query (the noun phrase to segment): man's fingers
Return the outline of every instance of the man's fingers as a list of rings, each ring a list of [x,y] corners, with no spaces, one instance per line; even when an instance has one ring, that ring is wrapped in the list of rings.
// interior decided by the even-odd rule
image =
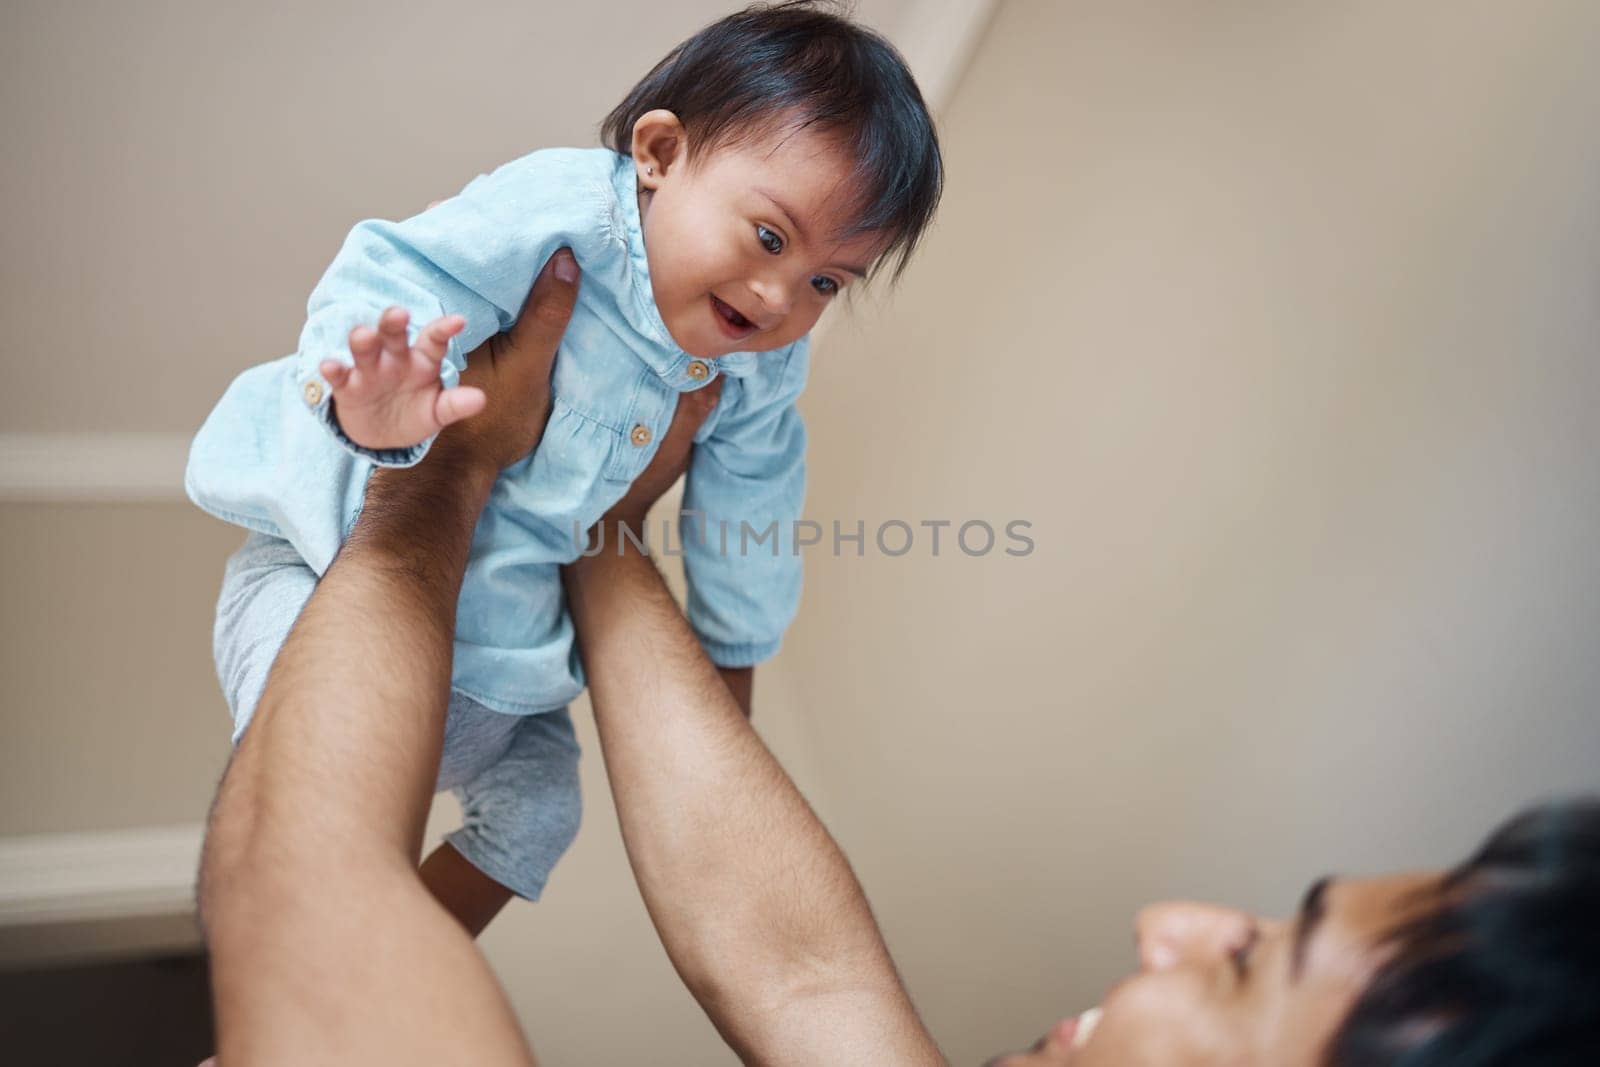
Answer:
[[[719,401],[724,379],[719,377],[700,389],[681,395],[667,434],[667,440],[675,442],[690,441]]]
[[[706,386],[685,395],[679,409],[675,414],[674,423],[680,418],[692,423],[690,433],[697,432],[700,426],[719,401],[724,382],[723,378],[719,376]]]
[[[579,271],[577,263],[570,250],[564,248],[557,251],[545,265],[535,282],[525,305],[510,333],[511,346],[519,349],[527,347],[536,352],[553,355],[572,313],[578,291]]]
[[[720,377],[701,389],[680,395],[671,423],[655,455],[647,466],[647,470],[654,469],[666,478],[663,488],[682,474],[687,467],[694,437],[720,398],[722,380]]]
[[[473,386],[460,386],[440,392],[435,400],[434,414],[440,426],[442,427],[479,413],[485,408],[487,399],[483,390]]]

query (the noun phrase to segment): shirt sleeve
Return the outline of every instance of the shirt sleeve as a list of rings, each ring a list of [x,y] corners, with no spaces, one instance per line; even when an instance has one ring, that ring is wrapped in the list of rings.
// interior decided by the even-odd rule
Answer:
[[[808,371],[808,340],[803,339],[790,348],[783,364],[773,375],[727,380],[713,427],[692,453],[680,525],[688,587],[687,615],[705,650],[716,665],[732,668],[751,666],[774,655],[798,609],[803,565],[794,542],[804,500],[806,434],[796,403]],[[728,387],[738,382],[739,394],[729,405]]]
[[[375,326],[382,309],[396,305],[408,309],[410,340],[435,317],[462,314],[467,325],[451,340],[439,373],[445,388],[456,386],[468,352],[514,323],[533,281],[549,257],[561,246],[570,246],[582,266],[609,219],[607,187],[580,164],[578,155],[558,149],[536,152],[474,179],[457,195],[405,221],[365,220],[356,225],[310,297],[294,369],[301,397],[326,428],[352,452],[383,466],[409,466],[421,460],[433,438],[408,448],[371,450],[351,442],[336,422],[330,390],[317,368],[329,358],[351,365],[347,335],[357,324]]]

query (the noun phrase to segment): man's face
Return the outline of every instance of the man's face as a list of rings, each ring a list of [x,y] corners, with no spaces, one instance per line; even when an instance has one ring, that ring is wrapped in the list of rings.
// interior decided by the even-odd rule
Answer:
[[[1029,1052],[999,1057],[990,1064],[1017,1067],[1183,1067],[1198,1065],[1237,1067],[1312,1067],[1320,1062],[1324,1047],[1380,963],[1383,938],[1394,924],[1415,913],[1418,892],[1439,884],[1439,874],[1425,874],[1365,880],[1323,880],[1309,889],[1296,917],[1283,923],[1228,909],[1189,903],[1171,903],[1148,907],[1137,916],[1136,931],[1141,970],[1112,989],[1102,1003],[1103,1015],[1083,1045],[1074,1049],[1076,1019],[1062,1021]]]
[[[640,163],[641,212],[654,296],[664,322],[677,345],[693,356],[707,360],[738,351],[766,351],[786,346],[810,331],[835,295],[860,278],[882,250],[885,242],[878,234],[838,239],[850,227],[849,162],[829,138],[809,130],[784,130],[743,143],[713,148],[690,164],[680,153],[648,176]]]

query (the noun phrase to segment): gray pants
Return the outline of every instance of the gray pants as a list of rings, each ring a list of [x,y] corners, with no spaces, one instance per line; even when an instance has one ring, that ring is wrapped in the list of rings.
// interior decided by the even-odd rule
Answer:
[[[464,810],[464,825],[446,839],[482,872],[525,899],[538,899],[552,869],[576,835],[582,813],[578,771],[579,750],[567,709],[527,716],[501,714],[452,689],[436,789],[453,789]],[[234,719],[233,743],[242,739],[264,687],[268,670],[317,582],[317,576],[287,541],[253,532],[227,562],[214,626],[214,654],[222,689]]]

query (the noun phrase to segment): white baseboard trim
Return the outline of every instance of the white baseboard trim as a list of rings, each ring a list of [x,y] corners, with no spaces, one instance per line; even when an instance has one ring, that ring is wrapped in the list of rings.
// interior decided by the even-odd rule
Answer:
[[[186,434],[129,432],[125,433],[0,433],[0,501],[80,501],[101,502],[184,501],[183,478],[191,438]]]
[[[116,832],[77,833],[0,837],[0,928],[39,924],[184,915],[194,910],[194,887],[204,829],[201,824],[145,828]]]

